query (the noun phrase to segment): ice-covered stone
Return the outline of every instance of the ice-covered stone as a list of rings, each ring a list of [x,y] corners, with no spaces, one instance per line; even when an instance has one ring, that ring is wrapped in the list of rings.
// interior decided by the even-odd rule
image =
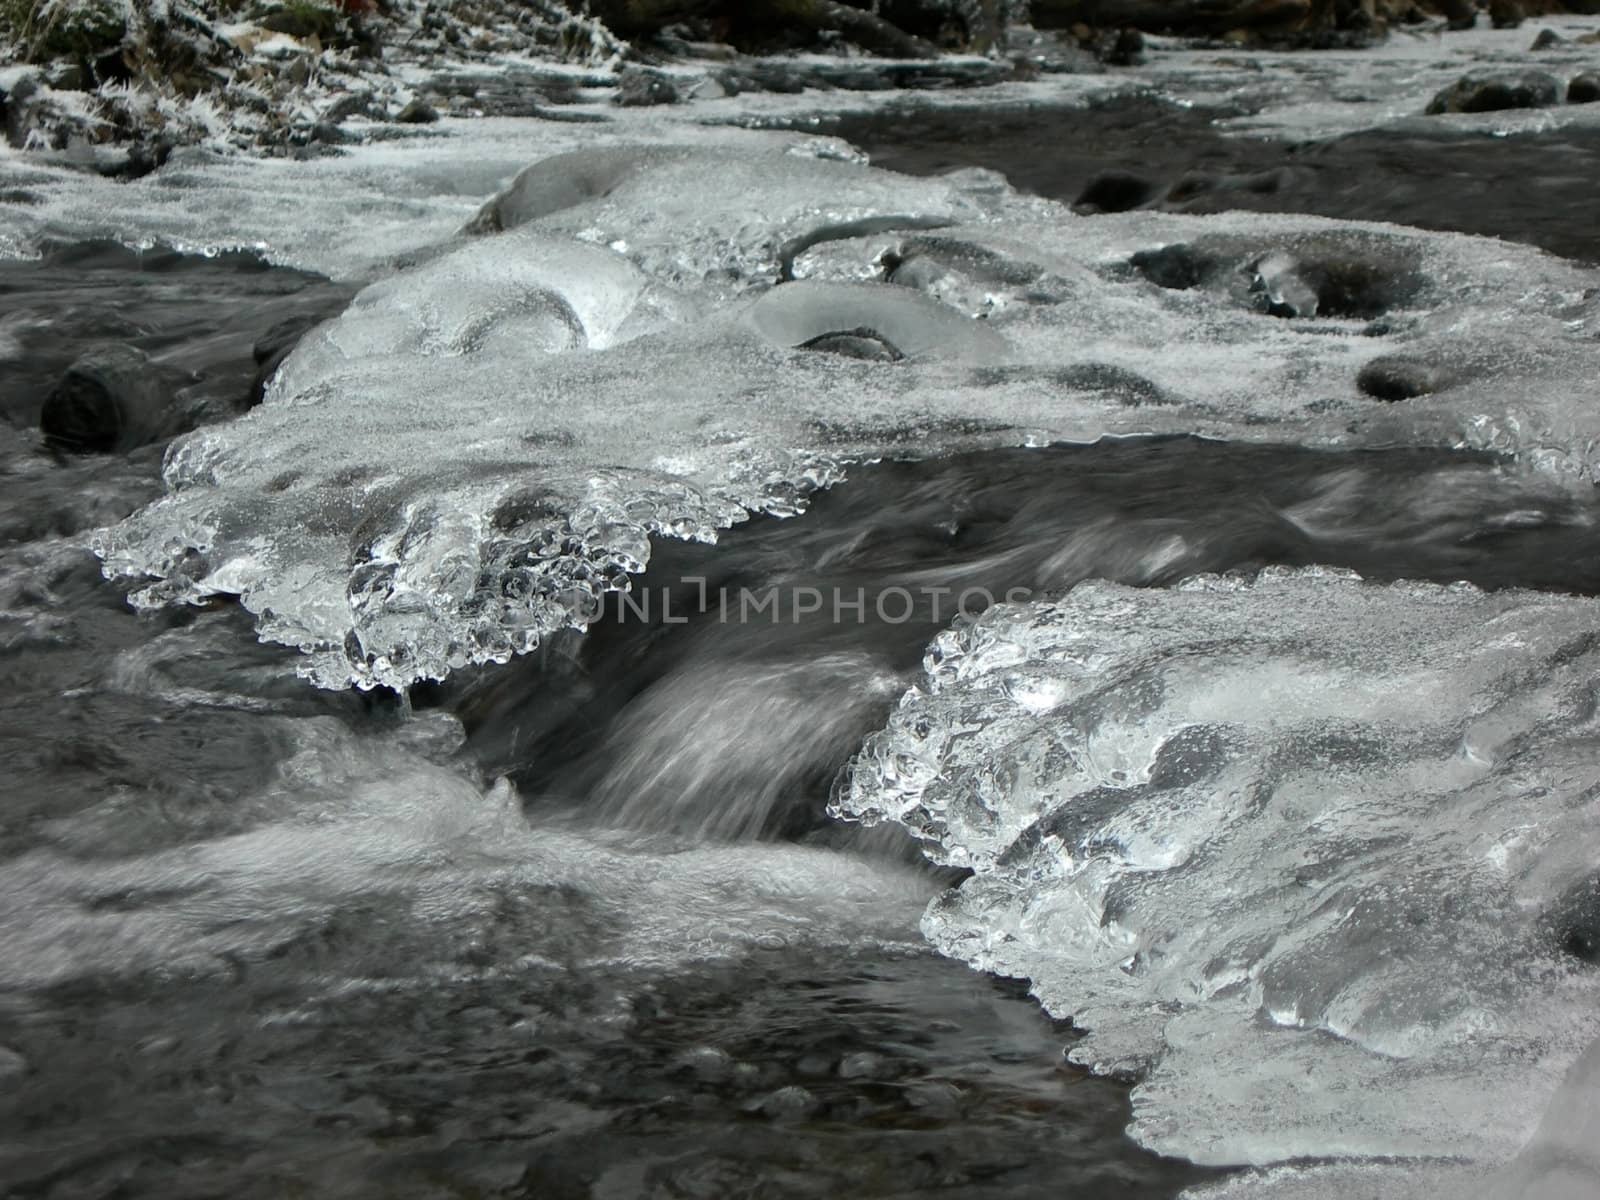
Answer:
[[[1591,921],[1570,897],[1593,882],[1600,755],[1595,748],[1594,688],[1600,604],[1566,597],[1406,584],[1375,586],[1343,574],[1310,569],[1245,579],[1205,577],[1166,591],[1085,582],[1060,601],[998,607],[932,644],[923,678],[857,758],[834,803],[844,816],[905,824],[935,859],[976,873],[929,906],[923,929],[942,951],[998,974],[1028,977],[1046,1006],[1090,1030],[1070,1057],[1096,1070],[1146,1070],[1134,1099],[1136,1139],[1161,1151],[1213,1163],[1267,1163],[1305,1156],[1509,1157],[1529,1134],[1570,1062],[1600,1029],[1594,1008],[1600,985],[1574,955]]]
[[[969,171],[930,183],[871,168],[830,139],[712,131],[644,145],[613,139],[541,159],[488,207],[478,236],[447,242],[361,292],[345,315],[304,337],[249,417],[175,442],[165,467],[169,496],[96,540],[109,573],[154,580],[135,595],[143,605],[237,594],[268,639],[304,648],[317,683],[398,686],[528,650],[553,629],[587,623],[602,592],[623,586],[645,563],[652,533],[707,540],[752,512],[795,513],[852,460],[1143,433],[1178,433],[1335,446],[1402,443],[1479,447],[1581,477],[1600,465],[1600,423],[1577,382],[1600,372],[1600,343],[1583,297],[1596,272],[1501,243],[1296,217],[1198,218],[1142,213],[1087,219]],[[1398,354],[1453,364],[1449,380],[1401,405],[1375,405],[1357,386],[1368,361]],[[1194,287],[1135,269],[1153,251],[1188,262]]]

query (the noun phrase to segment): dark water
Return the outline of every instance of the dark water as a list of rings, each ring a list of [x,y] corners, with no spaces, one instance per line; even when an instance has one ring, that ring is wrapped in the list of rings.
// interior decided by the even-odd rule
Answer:
[[[1038,105],[997,109],[905,107],[877,114],[841,117],[822,126],[867,151],[875,165],[912,174],[934,174],[958,167],[980,166],[998,170],[1021,190],[1071,203],[1087,198],[1105,212],[1145,206],[1186,213],[1238,211],[1304,213],[1346,219],[1383,221],[1530,243],[1568,258],[1600,262],[1600,223],[1594,219],[1600,164],[1600,129],[1568,128],[1500,137],[1458,130],[1373,130],[1307,142],[1221,132],[1214,121],[1238,113],[1177,105],[1147,94],[1113,98],[1083,109]],[[1124,177],[1088,190],[1102,172]]]
[[[799,836],[816,831],[829,782],[867,733],[880,726],[938,631],[1004,597],[1060,594],[1085,577],[1159,587],[1199,573],[1320,564],[1348,568],[1374,580],[1410,579],[1600,592],[1600,500],[1522,481],[1487,457],[1419,450],[1333,452],[1165,437],[875,465],[821,496],[800,519],[758,519],[726,533],[714,548],[659,538],[631,602],[613,596],[608,619],[519,662],[449,681],[424,702],[448,702],[464,716],[475,751],[495,771],[510,771],[537,805],[570,805],[631,826],[703,836]]]
[[[1170,1196],[1208,1173],[1146,1154],[1126,1140],[1127,1086],[1064,1068],[1062,1029],[1010,984],[913,951],[785,945],[664,972],[625,962],[572,969],[603,922],[579,890],[476,883],[471,917],[421,924],[383,888],[354,889],[252,951],[59,972],[12,957],[0,992],[0,1193],[25,1197],[177,1196]],[[906,845],[829,825],[822,813],[834,772],[883,716],[963,592],[1054,594],[1091,575],[1158,587],[1195,573],[1326,562],[1370,575],[1600,592],[1600,508],[1591,496],[1549,490],[1486,458],[1421,451],[1319,452],[1175,438],[864,466],[793,521],[753,520],[709,547],[662,541],[633,598],[654,597],[649,617],[614,603],[588,636],[556,639],[540,654],[413,692],[417,723],[442,710],[465,723],[467,744],[434,756],[463,778],[514,777],[536,830],[667,839],[678,845],[798,841],[903,862]],[[235,606],[136,615],[100,574],[82,539],[157,494],[160,444],[111,458],[51,454],[35,430],[42,399],[79,352],[106,339],[136,346],[173,373],[188,422],[224,417],[248,404],[258,346],[274,327],[342,304],[340,288],[240,256],[203,260],[90,245],[0,269],[0,326],[15,342],[0,403],[1,838],[13,881],[43,862],[94,882],[63,900],[69,931],[96,915],[182,914],[205,895],[180,865],[218,840],[272,826],[276,783],[312,738],[348,739],[355,762],[377,773],[408,715],[393,699],[312,691],[292,677],[293,652],[257,644]],[[1065,125],[1057,113],[904,115],[836,129],[903,171],[994,165],[1022,186],[1072,200],[1097,170],[1121,166],[1168,186],[1195,169],[1228,181],[1174,203],[1324,212],[1523,237],[1564,253],[1595,257],[1594,226],[1573,207],[1600,146],[1501,139],[1486,160],[1469,139],[1386,148],[1377,134],[1299,148],[1218,138],[1199,116],[1145,102]],[[792,619],[729,620],[708,595],[818,593],[824,608]],[[172,887],[115,883],[121,862],[172,852]],[[1450,171],[1525,178],[1519,202],[1464,194]],[[0,939],[33,920],[28,887],[1,887]],[[10,952],[91,961],[106,948],[21,938]],[[232,908],[203,928],[205,939],[249,919]],[[865,608],[834,620],[830,599],[859,595]],[[911,599],[888,620],[876,602],[896,588]]]

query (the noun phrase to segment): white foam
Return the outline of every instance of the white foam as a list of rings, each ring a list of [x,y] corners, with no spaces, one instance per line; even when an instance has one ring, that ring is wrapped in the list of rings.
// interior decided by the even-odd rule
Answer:
[[[927,896],[927,883],[911,870],[834,851],[779,845],[687,845],[590,833],[557,825],[529,826],[513,788],[504,783],[485,789],[407,749],[407,737],[357,737],[335,719],[262,717],[294,750],[261,793],[235,798],[226,831],[178,847],[130,854],[108,846],[94,828],[101,808],[115,808],[114,796],[54,823],[45,845],[9,859],[0,884],[0,981],[10,990],[152,973],[224,975],[327,928],[351,908],[378,906],[406,935],[411,962],[393,962],[379,930],[372,946],[348,945],[338,970],[382,969],[387,975],[465,970],[452,956],[463,934],[493,924],[500,905],[520,897],[566,899],[537,905],[517,941],[517,958],[487,968],[506,973],[558,958],[570,971],[609,965],[662,973],[774,946],[907,946],[915,941],[915,914]]]

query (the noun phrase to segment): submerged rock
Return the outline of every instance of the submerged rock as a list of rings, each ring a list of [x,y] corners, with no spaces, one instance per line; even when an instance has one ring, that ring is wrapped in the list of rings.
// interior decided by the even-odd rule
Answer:
[[[612,102],[620,106],[633,107],[677,104],[683,99],[672,79],[661,72],[635,66],[624,68],[619,78],[619,85]]]
[[[886,338],[871,328],[860,327],[855,329],[824,333],[801,343],[798,348],[808,350],[834,354],[863,361],[886,362],[904,361],[905,355]]]
[[[1448,383],[1445,372],[1436,366],[1418,359],[1396,355],[1384,355],[1370,361],[1361,370],[1357,378],[1357,386],[1361,392],[1375,399],[1390,402],[1403,401],[1442,390]]]
[[[84,353],[68,370],[44,402],[40,420],[41,430],[52,444],[70,451],[105,453],[132,450],[176,431],[171,415],[173,391],[143,352],[131,346],[113,344]]]
[[[1555,77],[1544,72],[1531,70],[1507,72],[1473,72],[1437,94],[1425,110],[1430,115],[1449,113],[1478,113],[1492,111],[1552,106],[1558,103],[1561,95],[1561,85]]]
[[[1252,248],[1250,241],[1228,236],[1198,239],[1195,243],[1175,243],[1132,255],[1127,266],[1158,286],[1175,291],[1201,287],[1228,295],[1239,303],[1274,316],[1298,318],[1319,317],[1370,319],[1410,302],[1424,284],[1412,251],[1386,239],[1311,235]]]
[[[1140,207],[1153,199],[1157,190],[1157,186],[1140,175],[1120,170],[1106,170],[1098,173],[1088,182],[1072,206],[1079,211],[1102,213],[1118,213]]]

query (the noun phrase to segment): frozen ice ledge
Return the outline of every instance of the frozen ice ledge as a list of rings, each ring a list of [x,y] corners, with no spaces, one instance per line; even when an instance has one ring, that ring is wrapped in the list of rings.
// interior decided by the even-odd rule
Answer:
[[[344,315],[307,336],[251,415],[174,443],[165,468],[168,495],[95,539],[108,575],[144,579],[134,603],[155,605],[236,594],[265,638],[304,650],[307,675],[321,686],[396,687],[529,650],[553,629],[587,622],[602,595],[642,568],[652,533],[706,540],[753,512],[795,513],[853,463],[882,456],[1164,432],[1333,446],[1404,443],[1494,448],[1536,469],[1588,479],[1600,464],[1594,380],[1600,377],[1600,274],[1520,247],[1458,236],[1294,217],[1077,216],[978,170],[918,180],[873,168],[837,140],[766,134],[721,135],[677,144],[600,143],[533,163],[458,236],[363,290]]]
[[[1410,1159],[1412,1182],[1441,1181],[1414,1160],[1510,1160],[1549,1110],[1539,1141],[1508,1172],[1522,1179],[1553,1144],[1586,1183],[1577,1193],[1489,1186],[1473,1196],[1593,1195],[1600,1168],[1580,1114],[1550,1106],[1564,1073],[1600,1031],[1600,979],[1592,966],[1600,941],[1600,757],[1594,683],[1600,668],[1600,603],[1568,597],[1406,583],[1378,586],[1332,570],[1271,570],[1252,581],[1205,576],[1167,590],[1086,582],[1058,601],[998,606],[931,645],[922,678],[841,779],[833,804],[842,816],[904,824],[934,859],[974,873],[929,906],[922,929],[939,950],[987,971],[1028,978],[1045,1006],[1088,1031],[1069,1056],[1100,1071],[1141,1071],[1131,1133],[1148,1147],[1203,1162],[1268,1164],[1300,1159]],[[1333,1174],[1364,1195],[1441,1195],[1458,1187],[1372,1187],[1372,1177]],[[1296,1197],[1353,1194],[1296,1172],[1281,1180]],[[1593,1093],[1598,1050],[1566,1085]],[[1252,1183],[1240,1196],[1280,1194]]]

